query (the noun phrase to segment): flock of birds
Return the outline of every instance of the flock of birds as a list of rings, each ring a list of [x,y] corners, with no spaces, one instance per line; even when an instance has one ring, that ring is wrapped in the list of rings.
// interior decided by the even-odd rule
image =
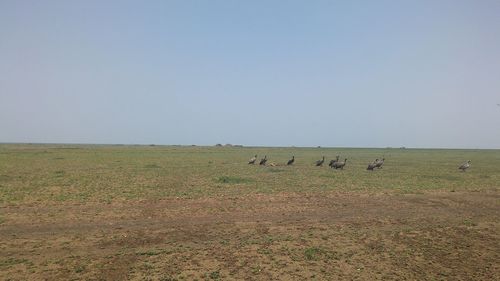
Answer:
[[[347,157],[343,161],[339,161],[340,156],[336,155],[336,159],[332,159],[329,163],[328,166],[333,169],[339,169],[343,170],[347,162]],[[381,169],[383,164],[384,164],[385,158],[380,159],[376,158],[373,162],[368,164],[367,170],[372,171],[375,169]],[[466,162],[459,166],[458,170],[459,169],[464,172],[470,167],[471,160],[466,161]],[[316,161],[314,165],[319,167],[324,165],[325,160],[325,156],[323,156],[322,159]],[[259,165],[266,165],[268,160],[266,155],[261,160],[260,158]],[[253,156],[248,162],[248,164],[255,164],[257,160],[257,155]],[[288,159],[287,165],[293,165],[295,161],[295,157],[293,156],[289,161]]]
[[[332,159],[329,163],[328,166],[334,169],[339,169],[343,170],[347,162],[347,158],[346,158],[342,161],[339,160],[340,156],[336,156],[336,159]],[[369,170],[373,170],[375,168],[381,168],[383,164],[385,159],[383,158],[382,160],[376,159],[374,162],[370,163],[367,169]],[[325,156],[323,156],[321,160],[317,160],[314,165],[319,167],[324,165],[325,160]],[[268,160],[267,155],[263,157],[265,158],[260,159],[259,164],[260,165],[266,165],[266,164]],[[248,162],[248,164],[255,164],[257,161],[257,155],[253,156]],[[288,159],[287,165],[293,165],[295,161],[295,157],[293,155],[292,157],[289,161]]]

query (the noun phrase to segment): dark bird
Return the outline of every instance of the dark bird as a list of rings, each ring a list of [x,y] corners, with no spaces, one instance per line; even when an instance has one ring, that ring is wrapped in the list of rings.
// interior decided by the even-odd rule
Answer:
[[[267,161],[267,155],[262,159],[260,160],[259,165],[265,165]]]
[[[385,158],[381,159],[383,160],[379,160],[377,159],[375,163],[376,164],[376,168],[382,168],[383,163],[384,165]]]
[[[256,155],[250,159],[248,163],[249,164],[255,164],[255,163],[257,159],[257,155]]]
[[[334,164],[336,162],[338,162],[339,158],[339,154],[338,156],[337,154],[336,159],[332,159],[329,163],[329,165],[332,169]]]
[[[343,171],[343,169],[346,164],[347,158],[343,161],[336,162],[333,164],[333,168],[338,169],[342,169]]]
[[[322,160],[317,160],[316,162],[316,166],[322,166],[324,162],[325,158],[323,155]]]
[[[459,167],[458,169],[462,170],[464,173],[470,166],[470,162],[471,162],[469,159],[468,161],[464,163],[460,166]]]
[[[368,165],[367,170],[369,170],[373,171],[376,166],[377,168],[377,164],[379,160],[380,159],[376,159],[376,160]]]
[[[292,156],[292,160],[291,158],[287,163],[287,165],[292,165],[294,162],[295,161],[294,156]]]

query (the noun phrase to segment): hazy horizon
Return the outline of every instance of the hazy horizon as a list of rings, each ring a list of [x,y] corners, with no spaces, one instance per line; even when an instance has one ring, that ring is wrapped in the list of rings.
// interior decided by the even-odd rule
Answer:
[[[126,144],[189,145],[241,144],[245,146],[308,147],[378,147],[499,149],[500,142],[500,1],[491,0],[425,1],[403,3],[399,1],[363,1],[351,2],[317,1],[256,1],[248,2],[214,1],[21,1],[0,0],[0,143]]]
[[[27,142],[0,142],[0,144],[7,145],[45,145],[49,146],[53,145],[58,146],[99,146],[162,146],[171,147],[169,146],[178,147],[217,147],[218,145],[232,147],[236,148],[240,147],[247,148],[274,148],[281,149],[279,148],[318,149],[389,149],[397,149],[420,150],[499,150],[499,148],[462,148],[458,147],[454,148],[446,147],[409,147],[405,146],[397,147],[372,147],[350,146],[297,146],[293,145],[287,146],[273,145],[275,146],[265,145],[247,145],[223,143],[211,144],[169,144],[147,143],[79,143],[75,142],[71,143],[47,143],[35,142],[31,143]]]

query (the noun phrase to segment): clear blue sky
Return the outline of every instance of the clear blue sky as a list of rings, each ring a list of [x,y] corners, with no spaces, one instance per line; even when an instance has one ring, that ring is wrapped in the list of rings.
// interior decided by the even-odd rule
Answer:
[[[500,66],[500,0],[362,1],[46,1],[0,0],[0,142],[24,142],[182,144],[212,145],[216,143],[273,146],[309,146],[400,147],[500,148]]]

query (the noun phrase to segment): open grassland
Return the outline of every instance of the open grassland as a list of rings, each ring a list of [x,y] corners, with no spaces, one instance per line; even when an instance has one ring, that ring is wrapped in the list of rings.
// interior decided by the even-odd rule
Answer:
[[[500,184],[500,150],[439,150],[387,149],[249,148],[187,147],[161,146],[85,146],[63,145],[0,145],[0,202],[7,205],[40,202],[76,201],[83,202],[107,202],[122,200],[154,199],[168,197],[195,198],[210,196],[238,196],[246,194],[288,192],[308,192],[325,191],[417,193],[427,190],[474,190],[488,188],[497,188]],[[333,171],[326,165],[336,154],[348,159],[345,171]],[[268,167],[247,165],[247,160],[255,154],[260,156],[268,155]],[[387,158],[382,170],[373,172],[366,171],[367,164],[380,157]],[[472,167],[467,173],[459,173],[458,166],[467,159],[472,160]],[[315,167],[313,163],[323,155],[327,157],[323,168]],[[284,164],[294,154],[296,158],[295,164],[289,167]],[[269,163],[277,163],[277,167],[269,167]]]
[[[187,147],[173,146],[16,145],[4,143],[0,149],[0,279],[24,280],[29,279],[117,280],[124,279],[147,280],[375,280],[494,280],[500,278],[500,150],[438,150],[410,149]],[[326,164],[337,155],[348,160],[344,170],[332,170]],[[247,160],[256,154],[268,157],[268,166],[248,165]],[[372,172],[366,170],[367,164],[383,156],[386,160],[383,168]],[[466,160],[472,160],[472,166],[466,173],[456,169]],[[326,159],[324,167],[315,167],[313,163],[324,155]],[[297,158],[293,166],[284,165],[293,155]]]

